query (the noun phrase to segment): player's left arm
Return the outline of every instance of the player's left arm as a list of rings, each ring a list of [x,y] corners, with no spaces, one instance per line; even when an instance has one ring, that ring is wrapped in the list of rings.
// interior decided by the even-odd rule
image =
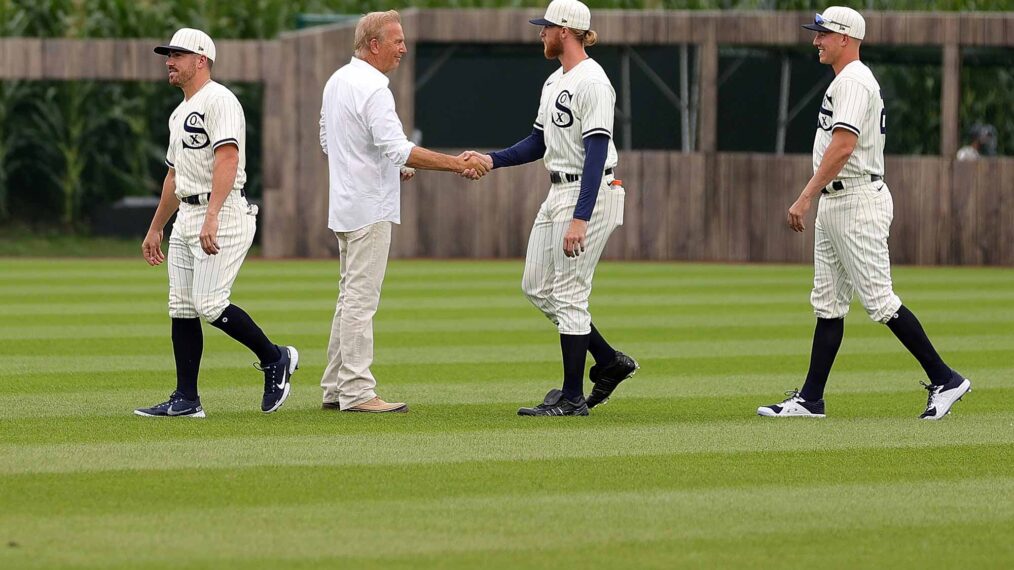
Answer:
[[[233,188],[238,171],[239,159],[239,137],[245,127],[243,112],[238,100],[230,100],[223,97],[212,103],[208,110],[206,124],[206,129],[214,147],[214,162],[212,176],[212,189],[203,225],[199,236],[202,248],[207,254],[214,255],[220,251],[217,236],[221,208]]]
[[[584,137],[585,160],[581,180],[581,187],[573,218],[564,237],[564,253],[569,257],[575,257],[584,251],[587,231],[587,225],[592,215],[603,176],[610,138],[606,133],[594,133]]]
[[[212,178],[212,189],[204,222],[200,235],[201,247],[207,254],[216,255],[220,250],[217,240],[217,235],[220,211],[226,199],[233,188],[238,169],[239,157],[238,147],[234,144],[225,144],[216,148]]]
[[[603,176],[614,120],[615,92],[609,83],[593,81],[582,86],[575,98],[574,105],[574,113],[580,120],[581,134],[585,153],[581,181],[581,187],[573,218],[564,237],[563,249],[567,257],[575,257],[584,251],[588,222],[592,215]]]

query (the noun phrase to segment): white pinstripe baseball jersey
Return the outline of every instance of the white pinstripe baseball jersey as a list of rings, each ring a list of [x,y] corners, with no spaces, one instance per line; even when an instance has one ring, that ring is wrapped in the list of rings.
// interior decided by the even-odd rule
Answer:
[[[562,67],[552,74],[544,84],[538,114],[534,126],[543,131],[547,150],[544,156],[545,165],[549,171],[579,174],[583,172],[585,157],[583,138],[593,134],[607,134],[610,138],[605,169],[614,168],[617,164],[617,154],[612,138],[614,120],[615,92],[602,67],[590,58],[584,60],[565,73]]]
[[[825,93],[818,116],[818,121],[813,150],[813,166],[815,173],[832,138],[834,129],[844,128],[858,135],[856,147],[837,178],[842,179],[857,178],[872,175],[884,176],[884,151],[886,128],[886,117],[880,86],[870,69],[860,61],[856,60],[848,64],[834,79]]]
[[[165,164],[175,170],[176,194],[178,198],[211,192],[215,149],[226,144],[236,144],[239,152],[239,161],[233,191],[241,190],[246,182],[245,163],[245,116],[241,105],[231,90],[216,82],[210,81],[188,100],[182,101],[173,112],[169,121],[170,137]]]

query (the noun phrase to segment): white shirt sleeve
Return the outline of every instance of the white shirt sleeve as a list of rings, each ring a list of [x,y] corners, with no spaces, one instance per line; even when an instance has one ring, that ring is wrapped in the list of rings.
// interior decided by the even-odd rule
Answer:
[[[605,134],[611,138],[614,123],[615,91],[610,85],[597,81],[584,83],[575,96],[574,107],[575,114],[580,121],[582,139],[594,134]]]
[[[367,100],[364,113],[366,122],[373,142],[388,159],[396,166],[403,166],[407,161],[412,149],[415,145],[406,138],[403,126],[396,112],[393,95],[388,87],[376,90]]]
[[[870,103],[870,91],[859,82],[851,80],[843,80],[837,87],[833,102],[834,109],[831,121],[831,131],[841,128],[851,131],[857,135],[861,135],[860,126],[864,122]]]
[[[210,140],[214,149],[226,144],[232,144],[238,147],[245,128],[245,119],[242,107],[238,100],[232,97],[219,97],[209,102],[207,109],[207,116],[205,120],[205,126]]]
[[[328,155],[325,110],[327,103],[326,96],[321,107],[319,126],[319,135],[320,143],[323,153]]]

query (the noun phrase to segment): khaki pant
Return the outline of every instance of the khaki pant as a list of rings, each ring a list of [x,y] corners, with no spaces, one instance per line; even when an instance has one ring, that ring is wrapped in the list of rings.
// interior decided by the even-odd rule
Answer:
[[[373,325],[372,321],[380,302],[381,286],[385,275],[391,241],[392,222],[379,222],[351,232],[336,232],[340,250],[340,269],[339,292],[328,349],[328,363],[321,381],[324,403],[338,402],[341,409],[347,409],[375,398],[376,381],[370,369],[374,354]]]

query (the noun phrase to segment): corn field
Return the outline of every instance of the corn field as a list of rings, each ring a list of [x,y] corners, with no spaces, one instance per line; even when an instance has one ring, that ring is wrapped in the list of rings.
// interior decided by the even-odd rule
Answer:
[[[178,90],[165,84],[91,81],[59,82],[0,81],[0,221],[59,226],[68,231],[80,231],[92,208],[132,195],[157,195],[164,173],[164,146],[168,136],[167,117],[181,98]],[[270,38],[296,26],[298,14],[317,13],[356,14],[379,9],[414,7],[529,7],[546,5],[544,1],[425,0],[421,2],[310,0],[248,0],[230,3],[208,0],[0,0],[0,36],[15,37],[103,38],[168,38],[175,29],[185,26],[202,28],[218,39]],[[1014,58],[1008,53],[1008,64],[962,69],[962,125],[991,118],[999,131],[1001,152],[1014,152],[1014,117],[1008,112],[1014,102]],[[624,0],[602,1],[587,1],[592,8],[659,9],[749,9],[820,10],[826,3],[803,0]],[[262,97],[259,85],[231,85],[248,113],[248,192],[255,197],[260,195],[260,112]],[[836,2],[860,9],[925,10],[932,4],[939,10],[1010,10],[1012,0],[858,0]],[[899,70],[886,79],[908,93],[939,89],[939,77],[921,70]],[[913,98],[905,112],[906,121],[940,121],[937,97]],[[898,153],[936,153],[934,142],[916,133],[911,136],[900,135]]]

